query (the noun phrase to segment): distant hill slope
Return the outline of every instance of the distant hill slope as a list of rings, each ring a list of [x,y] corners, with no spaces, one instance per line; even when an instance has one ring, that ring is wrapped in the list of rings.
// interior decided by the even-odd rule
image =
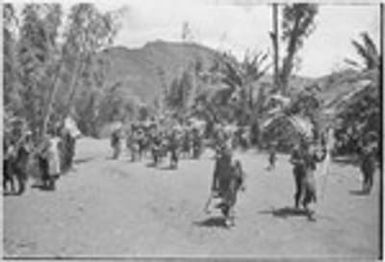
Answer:
[[[110,62],[111,68],[108,78],[110,85],[118,82],[122,82],[122,87],[126,89],[134,95],[138,96],[143,102],[151,103],[155,97],[159,94],[164,84],[169,85],[174,78],[180,75],[183,70],[197,61],[201,62],[203,68],[206,69],[212,66],[215,60],[221,59],[220,54],[215,50],[193,43],[178,43],[158,41],[146,44],[143,48],[137,49],[130,49],[123,47],[114,47],[103,51],[102,56]],[[161,75],[163,71],[163,78]]]
[[[121,88],[129,93],[138,97],[145,103],[152,103],[154,98],[161,92],[163,84],[169,86],[172,80],[176,77],[180,76],[183,70],[193,65],[196,61],[200,61],[203,70],[207,70],[217,61],[221,62],[222,56],[218,51],[195,43],[167,42],[158,40],[158,41],[148,43],[141,48],[135,49],[129,49],[125,47],[114,47],[104,50],[100,55],[111,63],[111,67],[108,77],[109,86],[113,86],[116,83],[121,82]],[[289,92],[294,94],[306,86],[316,83],[321,87],[324,105],[330,104],[334,100],[351,91],[352,86],[348,83],[339,84],[340,80],[355,74],[353,71],[346,70],[341,72],[328,75],[318,78],[310,78],[298,76],[292,76],[290,80]],[[272,75],[264,75],[259,82],[273,83]]]

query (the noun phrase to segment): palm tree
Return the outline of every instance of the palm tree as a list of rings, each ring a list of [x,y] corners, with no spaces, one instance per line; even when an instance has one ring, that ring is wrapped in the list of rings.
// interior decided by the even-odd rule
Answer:
[[[367,71],[375,69],[379,69],[381,64],[381,57],[379,52],[373,40],[367,32],[361,33],[362,43],[356,40],[352,40],[352,43],[357,53],[361,59],[361,63],[348,58],[344,60],[355,69],[357,69],[360,71]]]
[[[337,109],[336,115],[341,121],[341,132],[346,132],[349,128],[355,130],[351,135],[351,140],[355,137],[362,138],[364,134],[371,131],[380,132],[380,128],[379,124],[381,117],[381,109],[380,92],[381,94],[380,74],[382,66],[381,61],[381,56],[373,40],[366,31],[361,36],[362,41],[352,40],[353,45],[362,61],[355,61],[351,59],[344,59],[356,72],[355,75],[346,77],[339,82],[345,82],[358,87],[345,95],[345,99],[333,106]]]

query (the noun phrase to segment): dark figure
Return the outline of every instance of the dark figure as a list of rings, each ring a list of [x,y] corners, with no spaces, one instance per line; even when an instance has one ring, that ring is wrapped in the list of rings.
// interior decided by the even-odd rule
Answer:
[[[213,180],[211,190],[211,194],[205,207],[205,211],[209,213],[208,208],[213,198],[220,198],[221,202],[217,206],[217,208],[220,208],[222,212],[225,217],[226,226],[234,226],[234,209],[236,202],[239,189],[245,190],[244,183],[245,177],[242,168],[241,164],[238,160],[234,161],[232,159],[232,154],[231,149],[226,147],[227,146],[222,146],[217,152],[217,157],[213,176]]]
[[[61,134],[62,146],[62,170],[65,172],[71,169],[73,164],[73,160],[75,153],[75,147],[76,139],[73,137],[68,129],[64,128]]]
[[[23,194],[25,190],[25,186],[27,179],[27,171],[29,158],[31,151],[31,146],[30,141],[25,141],[19,148],[17,152],[16,160],[16,164],[15,162],[14,165],[13,169],[16,175],[17,181],[18,179],[19,188],[18,193],[19,195]]]
[[[160,161],[161,155],[162,143],[162,139],[160,135],[154,135],[152,139],[152,154],[155,167]]]
[[[37,156],[38,160],[39,168],[41,176],[43,189],[48,190],[54,190],[55,188],[55,180],[56,178],[50,175],[49,152],[51,144],[50,143],[50,137],[47,135],[40,144]]]
[[[185,158],[189,158],[191,153],[191,147],[192,141],[190,132],[186,130],[183,135],[182,142],[182,153],[184,157]]]
[[[376,168],[376,158],[378,153],[377,150],[377,144],[375,136],[370,133],[369,133],[365,139],[364,139],[363,143],[360,147],[360,169],[363,175],[363,183],[362,188],[363,192],[367,193],[368,194],[370,193],[373,185],[373,179]]]
[[[275,168],[275,164],[277,159],[276,153],[276,149],[275,145],[271,145],[270,147],[269,154],[269,163],[268,170],[271,170]]]
[[[196,129],[194,129],[193,132],[193,137],[192,141],[193,147],[193,157],[194,159],[198,159],[200,156],[202,152],[202,140],[200,136],[199,131]]]
[[[6,157],[4,159],[4,177],[3,186],[7,187],[6,186],[7,182],[11,182],[11,189],[13,193],[15,191],[14,184],[14,178],[16,178],[18,185],[18,189],[17,194],[22,195],[25,190],[25,186],[27,179],[27,172],[29,159],[32,149],[32,133],[28,131],[24,134],[14,146],[10,144],[10,147],[7,147]]]
[[[49,166],[48,159],[43,154],[39,154],[38,157],[39,169],[41,173],[41,177],[43,185],[42,185],[44,189],[48,189],[52,187],[52,185],[49,173]]]
[[[123,137],[123,132],[121,128],[118,128],[112,132],[111,137],[111,145],[113,149],[113,159],[118,159],[121,153],[122,149],[122,145],[121,140]]]
[[[135,143],[137,144],[138,150],[138,156],[140,160],[142,159],[145,154],[147,147],[147,138],[145,133],[143,129],[139,129],[137,133],[136,132]]]
[[[3,146],[4,146],[3,155],[3,189],[5,193],[7,190],[7,185],[10,184],[11,188],[11,192],[15,192],[14,179],[14,177],[15,173],[13,169],[14,165],[16,162],[16,151],[13,144],[9,141],[5,140]]]
[[[170,136],[169,140],[169,144],[168,146],[170,153],[170,167],[173,168],[177,168],[178,164],[179,156],[178,148],[179,150],[179,142],[175,131]]]

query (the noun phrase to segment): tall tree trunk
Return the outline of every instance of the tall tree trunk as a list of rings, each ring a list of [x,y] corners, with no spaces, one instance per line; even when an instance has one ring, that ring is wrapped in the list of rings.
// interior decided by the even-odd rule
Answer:
[[[273,31],[270,35],[272,39],[273,44],[274,56],[274,84],[276,88],[280,89],[279,67],[279,39],[278,20],[278,4],[274,2],[272,11],[273,25]]]
[[[42,136],[43,135],[47,132],[48,124],[52,111],[52,107],[54,100],[55,95],[57,91],[60,77],[63,61],[61,61],[59,66],[57,74],[55,76],[52,87],[50,90],[46,106],[44,112],[42,127],[40,135]]]
[[[280,77],[280,83],[282,90],[282,94],[285,95],[287,94],[288,83],[293,67],[293,63],[294,57],[297,51],[297,45],[298,31],[299,23],[302,18],[301,16],[297,16],[295,22],[289,41],[289,44],[287,50],[287,54],[283,61],[282,69]]]
[[[81,74],[84,69],[84,64],[81,59],[76,63],[76,65],[73,76],[72,76],[69,89],[70,91],[69,100],[68,98],[67,108],[64,115],[66,115],[65,116],[69,114],[73,106],[73,102],[76,92],[76,87],[79,74]]]

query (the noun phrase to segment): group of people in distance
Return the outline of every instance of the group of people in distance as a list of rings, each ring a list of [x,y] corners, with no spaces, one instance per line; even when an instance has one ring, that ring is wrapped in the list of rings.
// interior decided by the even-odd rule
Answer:
[[[74,134],[70,128],[68,128],[63,121],[49,127],[46,133],[42,135],[39,139],[33,139],[34,136],[33,132],[25,128],[20,131],[20,135],[16,136],[11,134],[4,137],[3,150],[3,186],[4,192],[21,195],[25,191],[27,179],[33,175],[41,179],[41,188],[47,190],[55,190],[56,180],[64,173],[68,171],[72,168],[73,160],[75,153],[76,134]],[[17,184],[17,190],[15,187],[15,181]]]
[[[130,128],[125,130],[122,126],[117,127],[111,134],[111,146],[113,150],[113,159],[118,159],[120,156],[124,147],[124,142],[126,142],[126,146],[129,150],[131,155],[131,161],[135,161],[140,160],[150,154],[153,161],[154,165],[158,165],[167,155],[169,152],[170,162],[170,168],[178,168],[179,156],[186,158],[193,158],[198,159],[202,153],[203,145],[203,138],[202,130],[197,127],[189,125],[184,126],[176,125],[168,129],[162,129],[156,124],[154,123],[147,126],[140,124],[134,124],[130,126]]]

